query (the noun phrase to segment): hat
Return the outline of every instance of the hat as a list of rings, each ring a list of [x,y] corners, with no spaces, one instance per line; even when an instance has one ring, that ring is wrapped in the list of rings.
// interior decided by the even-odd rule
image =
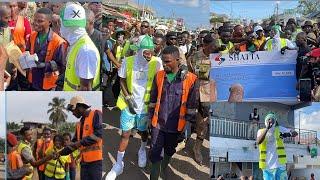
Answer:
[[[86,16],[85,9],[80,5],[72,2],[68,2],[65,7],[61,12],[60,15],[61,21],[64,27],[81,27],[85,28],[86,26]]]
[[[82,98],[84,97],[78,96],[74,96],[76,97],[72,97],[70,100],[70,102],[67,107],[67,108],[69,111],[74,110],[76,109],[76,105],[78,104],[82,104],[87,105],[84,99]]]
[[[118,35],[119,34],[124,34],[124,39],[128,39],[130,37],[130,33],[129,32],[124,30],[121,28],[117,28],[115,32],[115,33],[112,34],[112,38],[116,40],[116,38]]]
[[[270,119],[274,119],[276,122],[278,120],[276,114],[272,112],[271,112],[267,113],[267,115],[265,117],[265,121],[268,121]]]
[[[320,57],[320,48],[316,48],[318,49],[315,49],[310,52],[305,55],[307,56],[316,57]]]
[[[304,25],[301,27],[303,28],[307,26],[309,26],[313,27],[313,25],[311,21],[305,21]]]
[[[154,45],[153,40],[149,35],[141,35],[143,36],[139,36],[139,40],[138,40],[137,44],[133,45],[130,45],[130,49],[135,51],[139,49],[150,49],[150,50],[154,49]]]
[[[254,27],[254,32],[256,32],[260,30],[264,31],[262,30],[264,29],[260,26],[258,25]]]
[[[270,28],[272,29],[279,32],[282,32],[281,27],[280,25],[274,25]]]
[[[177,37],[177,32],[171,31],[167,33],[166,36],[167,37],[173,36]]]
[[[12,147],[16,146],[18,142],[16,136],[13,134],[9,132],[8,134],[7,132],[7,140],[8,144]]]
[[[314,42],[312,43],[317,43],[317,36],[313,33],[308,33],[307,38],[307,40]]]
[[[290,18],[289,20],[288,18],[287,24],[288,24],[292,23],[296,25],[295,19],[294,18]]]

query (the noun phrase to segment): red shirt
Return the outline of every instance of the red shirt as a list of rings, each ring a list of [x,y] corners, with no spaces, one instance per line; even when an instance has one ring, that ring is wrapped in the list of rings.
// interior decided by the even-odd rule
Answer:
[[[24,16],[24,22],[25,32],[25,36],[24,36],[26,40],[29,38],[27,38],[31,33],[32,31],[30,22],[29,21],[26,16],[25,18]],[[12,20],[9,20],[8,25],[11,29],[11,33],[13,33],[14,29],[14,28],[16,25],[16,21]]]

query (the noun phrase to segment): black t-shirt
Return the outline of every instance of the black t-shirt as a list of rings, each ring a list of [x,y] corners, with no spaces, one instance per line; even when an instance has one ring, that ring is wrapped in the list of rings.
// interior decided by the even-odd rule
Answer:
[[[259,114],[250,113],[249,120],[251,121],[256,120],[254,121],[259,121]]]

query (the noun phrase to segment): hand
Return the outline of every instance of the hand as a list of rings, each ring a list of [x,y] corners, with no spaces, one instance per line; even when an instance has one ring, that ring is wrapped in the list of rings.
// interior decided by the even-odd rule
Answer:
[[[132,96],[128,96],[125,98],[128,104],[128,106],[130,113],[135,114],[136,114],[136,111],[133,109],[137,108],[137,105]]]
[[[268,125],[267,128],[268,130],[272,128],[273,124],[271,121],[268,121]]]
[[[281,49],[281,54],[283,55],[284,54],[286,49],[288,49],[288,47],[286,46],[282,48]]]
[[[120,63],[116,63],[115,65],[117,69],[120,69],[122,64]]]
[[[27,174],[25,175],[30,175],[33,171],[32,167],[33,166],[29,165],[24,164],[23,167],[24,168],[27,170]]]
[[[35,62],[37,66],[37,68],[45,68],[45,63],[43,62],[39,62],[35,61]]]
[[[74,148],[74,150],[79,148],[81,145],[80,141],[76,141],[78,142],[72,143],[69,145],[73,150]]]
[[[292,131],[291,133],[291,137],[295,137],[299,134],[295,131]]]

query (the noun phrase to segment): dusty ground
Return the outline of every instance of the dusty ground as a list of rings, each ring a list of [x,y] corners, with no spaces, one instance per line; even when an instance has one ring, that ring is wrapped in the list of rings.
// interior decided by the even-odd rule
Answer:
[[[5,177],[5,166],[1,161],[0,166],[0,180],[4,179]]]
[[[205,139],[204,145],[202,149],[202,153],[205,160],[202,166],[198,165],[192,158],[192,147],[194,143],[194,136],[187,145],[186,148],[178,152],[174,155],[172,160],[169,166],[170,179],[174,180],[185,179],[208,179],[210,170],[209,167],[209,141]],[[103,135],[104,143],[104,154],[103,173],[105,178],[107,172],[111,169],[113,164],[116,160],[116,155],[121,132],[118,128],[119,124],[120,111],[116,110],[111,111],[104,107],[104,123],[106,124],[104,136]],[[150,161],[146,168],[142,169],[138,167],[137,163],[138,159],[137,153],[140,146],[140,137],[137,133],[135,136],[130,139],[129,145],[125,155],[124,160],[125,165],[124,172],[116,179],[141,179],[139,180],[149,179],[151,165]]]

